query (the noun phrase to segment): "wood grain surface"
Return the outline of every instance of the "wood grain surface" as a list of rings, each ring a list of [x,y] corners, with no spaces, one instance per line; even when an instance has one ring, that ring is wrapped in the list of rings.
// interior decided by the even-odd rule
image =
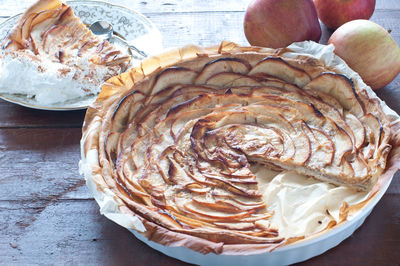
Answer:
[[[81,129],[85,111],[55,112],[34,110],[19,106],[0,100],[0,265],[167,265],[185,265],[150,248],[138,240],[127,230],[110,221],[99,213],[99,208],[86,187],[83,178],[78,171],[78,164],[80,157],[79,143],[81,135]],[[248,45],[243,33],[242,27],[244,12],[250,0],[213,1],[209,0],[155,0],[149,1],[113,0],[109,2],[129,7],[144,14],[153,21],[163,35],[164,47],[168,48],[181,46],[192,43],[200,45],[213,45],[223,40],[231,40],[243,45]],[[336,247],[321,255],[302,263],[304,265],[400,265],[400,173],[397,173],[386,193],[362,226],[350,237]],[[371,19],[390,31],[396,42],[400,44],[400,0],[377,0],[376,11]],[[385,100],[390,107],[400,113],[400,76],[378,92],[378,96]],[[29,0],[0,0],[0,22],[5,20],[10,16],[20,13],[35,1]],[[322,25],[323,33],[320,43],[326,43],[331,33]]]

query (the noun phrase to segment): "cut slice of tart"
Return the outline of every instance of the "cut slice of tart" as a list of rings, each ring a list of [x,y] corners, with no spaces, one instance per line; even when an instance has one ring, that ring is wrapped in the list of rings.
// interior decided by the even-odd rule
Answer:
[[[103,82],[111,77],[121,73],[127,69],[131,57],[125,52],[115,47],[107,41],[95,36],[81,20],[75,15],[70,7],[58,0],[40,0],[34,4],[22,15],[17,24],[2,42],[2,51],[0,59],[1,67],[0,92],[22,94],[35,98],[38,103],[51,104],[98,93]]]

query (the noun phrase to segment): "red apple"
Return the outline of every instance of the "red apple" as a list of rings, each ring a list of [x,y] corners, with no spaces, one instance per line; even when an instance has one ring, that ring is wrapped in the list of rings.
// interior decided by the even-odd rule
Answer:
[[[327,43],[335,45],[335,53],[340,57],[355,71],[361,76],[365,83],[375,90],[385,86],[393,80],[400,72],[400,48],[387,31],[379,25],[368,20],[355,20],[346,23],[340,27],[333,33]]]
[[[369,19],[372,15],[374,11],[375,7],[375,0],[314,0],[315,5],[317,10],[319,19],[329,28],[336,29],[345,23],[352,20],[361,19]]]
[[[245,15],[244,24],[244,31],[247,39],[251,45],[275,48],[285,47],[292,43],[297,41],[312,40],[318,42],[321,36],[321,30],[315,7],[312,0],[254,0],[248,7]]]

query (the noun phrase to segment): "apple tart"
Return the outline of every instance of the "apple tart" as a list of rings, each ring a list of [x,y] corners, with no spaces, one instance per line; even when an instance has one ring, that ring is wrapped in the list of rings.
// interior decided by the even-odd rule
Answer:
[[[130,57],[127,52],[115,47],[107,41],[95,36],[81,20],[75,15],[70,7],[58,0],[40,0],[34,4],[22,15],[17,24],[2,42],[2,52],[0,58],[0,92],[19,94],[24,94],[34,98],[37,102],[45,104],[52,104],[99,93],[101,84],[106,80],[125,71],[129,65]]]
[[[129,223],[110,215],[112,219],[127,227],[140,231],[149,239],[168,246],[185,246],[203,253],[249,253],[278,247],[331,228],[344,221],[350,213],[363,207],[380,188],[383,181],[392,176],[398,167],[398,144],[397,117],[357,78],[345,75],[350,72],[325,64],[324,60],[296,53],[289,48],[275,50],[255,47],[243,47],[224,42],[219,47],[203,48],[190,46],[142,61],[141,66],[108,80],[103,86],[97,101],[88,109],[83,127],[81,167],[97,200],[111,202],[118,213],[132,218]],[[279,204],[295,206],[302,197],[314,199],[285,213],[284,207],[274,206],[284,193],[295,188],[294,193]],[[275,222],[275,216],[297,216],[290,222]],[[303,228],[302,233],[291,234],[287,228],[296,224]],[[312,223],[302,223],[301,219],[313,219],[317,217]],[[314,187],[325,186],[317,193]],[[328,205],[336,205],[334,212]],[[318,211],[316,205],[323,206]]]

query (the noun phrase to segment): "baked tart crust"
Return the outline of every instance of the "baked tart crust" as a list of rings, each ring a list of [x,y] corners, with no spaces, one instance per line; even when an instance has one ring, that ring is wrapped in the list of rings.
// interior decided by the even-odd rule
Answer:
[[[118,212],[133,218],[129,224],[119,221],[122,225],[139,231],[150,240],[169,246],[184,246],[202,253],[247,254],[258,253],[310,237],[306,236],[283,237],[270,219],[274,214],[264,202],[259,179],[252,171],[252,165],[262,165],[276,171],[288,171],[313,177],[319,180],[352,188],[355,194],[358,190],[366,191],[366,197],[355,205],[341,204],[339,219],[325,224],[320,233],[325,232],[345,221],[349,215],[362,209],[390,179],[399,167],[399,149],[398,116],[387,108],[358,77],[345,75],[353,72],[325,64],[323,60],[295,52],[289,48],[275,50],[255,47],[240,47],[233,43],[225,42],[218,46],[207,48],[189,46],[143,61],[141,66],[108,80],[103,86],[97,101],[88,109],[83,127],[81,167],[98,202],[111,195]]]

